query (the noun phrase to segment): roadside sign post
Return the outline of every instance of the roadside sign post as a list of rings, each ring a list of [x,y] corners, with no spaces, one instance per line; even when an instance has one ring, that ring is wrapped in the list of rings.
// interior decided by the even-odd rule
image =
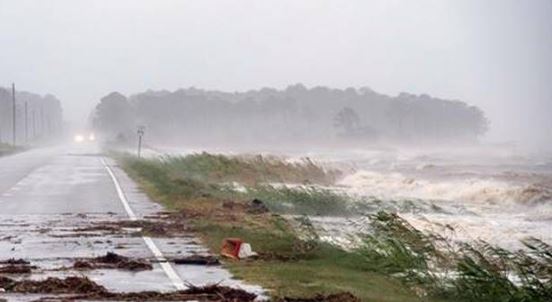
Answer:
[[[139,126],[137,131],[138,137],[138,146],[137,155],[139,159],[141,156],[142,138],[145,132],[145,127],[143,126]]]

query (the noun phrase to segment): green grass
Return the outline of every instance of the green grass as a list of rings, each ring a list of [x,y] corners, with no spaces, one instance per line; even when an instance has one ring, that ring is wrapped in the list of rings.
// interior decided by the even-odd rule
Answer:
[[[149,195],[169,208],[187,213],[194,228],[205,244],[215,253],[219,251],[223,238],[236,237],[245,239],[260,255],[260,259],[252,261],[226,262],[225,266],[237,277],[269,289],[273,298],[290,297],[311,297],[317,294],[329,294],[348,291],[365,301],[419,301],[416,295],[400,281],[370,269],[363,261],[363,257],[356,253],[347,252],[335,246],[317,241],[311,236],[305,239],[287,220],[278,215],[269,213],[258,215],[249,214],[239,206],[233,209],[223,206],[229,199],[241,205],[251,198],[259,198],[272,208],[287,212],[291,211],[283,203],[293,204],[297,212],[323,214],[331,212],[346,214],[345,198],[325,190],[314,188],[301,189],[277,188],[266,185],[266,182],[289,182],[300,180],[312,184],[325,182],[335,176],[322,174],[327,172],[319,168],[271,161],[267,165],[264,159],[253,158],[256,167],[252,167],[249,159],[234,158],[230,160],[223,157],[203,154],[186,157],[142,160],[119,154],[114,156],[129,175],[140,183]],[[229,181],[238,181],[249,186],[246,194],[228,190]],[[257,181],[251,181],[256,173],[265,175]],[[247,176],[242,178],[239,171],[246,171]],[[215,167],[225,167],[220,171],[215,171]]]
[[[552,296],[552,246],[533,238],[527,239],[523,242],[527,249],[512,252],[484,242],[466,243],[456,246],[435,235],[421,233],[395,214],[380,212],[371,216],[371,222],[375,230],[373,234],[366,234],[364,245],[356,251],[374,271],[394,276],[412,288],[417,288],[423,295],[450,301],[499,301],[512,302],[535,301],[549,301]]]
[[[321,184],[325,185],[332,184],[340,173],[338,171],[322,169],[311,161],[306,159],[298,163],[292,163],[272,157],[262,156],[248,156],[233,157],[204,153],[185,156],[167,156],[162,158],[149,160],[148,163],[157,167],[165,170],[167,174],[174,178],[189,179],[206,183],[215,183],[219,184],[223,183],[236,182],[251,186],[262,183],[285,183],[308,184]]]
[[[234,260],[225,264],[236,277],[260,285],[271,290],[271,296],[276,297],[311,297],[317,294],[329,294],[346,291],[351,293],[365,301],[419,301],[411,290],[399,281],[382,274],[372,271],[360,255],[344,251],[334,246],[324,243],[313,244],[299,239],[290,229],[286,221],[279,217],[273,216],[268,218],[269,222],[259,227],[246,223],[241,223],[237,225],[227,225],[204,221],[197,223],[196,226],[204,241],[212,250],[217,252],[223,239],[229,237],[245,238],[261,256],[261,260],[234,262]]]
[[[311,163],[290,164],[260,157],[243,158],[204,154],[181,157],[141,160],[120,154],[115,156],[129,175],[138,181],[150,196],[170,209],[184,212],[200,237],[213,252],[219,252],[223,238],[236,237],[246,239],[260,255],[260,259],[253,261],[227,262],[226,266],[238,277],[269,289],[273,297],[304,297],[348,291],[366,301],[503,301],[507,302],[548,301],[552,294],[552,247],[535,239],[525,240],[526,251],[512,252],[484,243],[456,245],[435,234],[422,233],[396,214],[382,211],[369,215],[371,232],[363,235],[363,244],[355,250],[347,251],[319,240],[306,216],[299,218],[299,228],[277,214],[332,215],[349,215],[353,211],[351,198],[316,186],[332,182],[337,173],[325,171]],[[273,213],[254,215],[247,212],[247,202],[254,198],[262,199]],[[271,182],[310,184],[297,187],[273,186]],[[237,182],[246,187],[245,192],[232,189],[231,182]],[[518,281],[512,281],[514,275]]]
[[[272,296],[281,297],[311,297],[318,293],[329,294],[339,292],[350,292],[364,301],[419,301],[412,292],[399,282],[380,274],[361,269],[358,264],[361,260],[349,254],[334,248],[329,249],[310,259],[289,262],[283,261],[264,261],[244,263],[232,263],[228,266],[237,277],[261,284],[274,290]]]
[[[313,187],[315,186],[294,188],[284,187],[277,187],[266,185],[253,188],[246,194],[249,198],[253,197],[261,200],[274,212],[282,214],[286,214],[320,216],[347,216],[353,214],[353,210],[351,200],[344,196],[323,188]]]
[[[344,216],[352,214],[351,204],[347,197],[319,187],[314,186],[332,183],[339,173],[335,171],[326,171],[309,161],[302,163],[290,163],[262,157],[236,158],[203,153],[181,157],[168,157],[144,160],[139,160],[134,157],[117,154],[112,155],[118,160],[131,176],[137,179],[147,180],[146,186],[151,194],[155,194],[167,206],[172,209],[178,209],[179,205],[176,201],[182,199],[214,198],[247,201],[256,198],[262,200],[271,211],[281,214],[296,214]],[[269,183],[280,183],[297,184],[300,179],[301,187],[290,188],[285,186],[274,186]],[[246,187],[246,191],[242,192],[234,190],[232,183],[238,183]]]
[[[457,266],[459,277],[451,281],[454,286],[453,295],[458,298],[466,300],[519,302],[526,301],[550,301],[552,294],[552,246],[534,238],[529,238],[523,241],[528,251],[511,252],[495,246],[482,242],[476,245],[467,245],[459,252]],[[513,280],[512,276],[516,276],[517,281]]]

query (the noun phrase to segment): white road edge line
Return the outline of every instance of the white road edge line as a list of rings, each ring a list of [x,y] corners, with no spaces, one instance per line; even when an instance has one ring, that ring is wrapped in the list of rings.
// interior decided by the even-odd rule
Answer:
[[[142,236],[142,238],[149,249],[153,254],[159,263],[161,267],[173,285],[177,290],[182,290],[186,289],[183,281],[171,265],[167,260],[151,238],[146,236]],[[120,184],[112,170],[107,163],[103,157],[101,161],[106,169],[112,180],[115,186],[119,199],[121,202],[130,219],[134,221],[137,220],[137,217],[130,206],[122,188]]]

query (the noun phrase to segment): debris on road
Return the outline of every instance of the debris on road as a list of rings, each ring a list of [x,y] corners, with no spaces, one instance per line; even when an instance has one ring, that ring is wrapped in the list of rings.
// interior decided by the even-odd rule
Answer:
[[[240,247],[243,242],[241,239],[237,238],[227,238],[223,240],[222,247],[220,254],[225,257],[232,259],[239,260],[239,253]]]
[[[242,243],[239,250],[238,254],[238,258],[240,259],[244,259],[254,257],[258,255],[257,253],[253,251],[250,244],[248,243]]]
[[[221,251],[221,255],[226,257],[232,259],[238,260],[247,258],[257,256],[258,254],[252,251],[251,244],[243,242],[240,238],[227,238],[223,240],[223,242]]]
[[[22,259],[10,259],[8,260],[0,261],[0,274],[29,274],[33,271],[31,270],[37,268],[35,266],[31,266],[29,262]]]
[[[216,265],[220,265],[220,262],[218,258],[214,256],[210,255],[205,256],[201,255],[191,255],[191,256],[173,259],[172,261],[176,264],[193,265],[205,265],[209,266]]]
[[[26,264],[22,264],[24,265],[14,265],[0,266],[0,274],[29,274],[31,273],[33,268],[37,268]]]
[[[74,232],[86,236],[92,232],[103,232],[109,234],[124,234],[133,233],[136,235],[145,235],[155,237],[176,237],[189,236],[191,227],[180,220],[168,215],[160,214],[159,216],[146,220],[134,220],[108,221],[96,222],[90,226],[77,228],[72,231]]]
[[[277,302],[362,302],[359,298],[348,292],[344,292],[342,293],[333,294],[327,295],[317,295],[311,298],[285,298],[277,300]]]
[[[0,265],[6,264],[13,265],[28,265],[31,263],[27,261],[22,259],[13,259],[13,258],[11,259],[0,261]]]
[[[196,224],[189,221],[188,217],[195,214],[184,211],[156,212],[163,208],[153,203],[139,192],[139,186],[124,177],[123,171],[110,170],[104,158],[75,158],[63,164],[59,179],[56,170],[48,171],[49,185],[36,187],[35,181],[43,180],[39,172],[33,177],[12,196],[25,204],[20,207],[13,207],[13,212],[2,213],[0,221],[0,301],[16,299],[43,301],[192,301],[253,301],[256,295],[240,289],[234,289],[226,286],[242,287],[255,293],[262,293],[262,288],[231,279],[230,273],[225,269],[213,265],[220,265],[218,251],[211,255],[198,236]],[[222,280],[220,285],[201,287],[192,287],[185,291],[166,292],[176,280],[167,269],[168,260],[178,278],[186,277],[202,286],[213,280]],[[119,203],[109,202],[114,196],[112,182],[122,191],[136,190],[136,195],[129,193],[129,203],[137,218],[129,217]],[[53,197],[47,200],[50,204],[40,203],[40,199],[27,198],[34,194],[48,194],[55,191]],[[78,173],[78,181],[74,181],[74,174]],[[118,213],[106,213],[108,209]],[[72,190],[65,190],[69,185]]]
[[[250,293],[241,289],[237,289],[216,284],[198,287],[187,283],[188,289],[182,292],[184,293],[198,295],[207,295],[213,297],[218,297],[223,299],[219,301],[245,301],[243,302],[253,301],[257,298],[257,294]]]
[[[67,295],[62,297],[57,296],[40,298],[39,301],[45,302],[50,301],[68,301],[83,300],[112,301],[179,301],[246,302],[252,302],[258,297],[255,294],[239,289],[232,288],[216,284],[199,287],[187,283],[188,289],[182,291],[168,292],[163,293],[152,291],[121,293],[113,293],[108,291],[102,286],[95,283],[87,278],[79,277],[69,277],[65,279],[53,278],[49,278],[42,281],[35,281],[27,280],[19,281],[4,277],[0,277],[0,288],[4,288],[6,292],[13,293],[56,294],[62,294]]]
[[[258,199],[253,199],[250,203],[249,207],[247,210],[248,213],[253,214],[261,214],[268,213],[269,211],[268,207],[264,204],[264,202]]]
[[[108,252],[105,256],[96,257],[96,258],[78,260],[74,263],[73,268],[80,270],[97,269],[118,269],[134,271],[150,270],[154,268],[150,263],[144,260],[134,259],[129,258],[112,252]]]
[[[68,277],[63,279],[52,277],[42,280],[16,280],[9,278],[0,276],[0,288],[3,288],[6,292],[21,293],[33,293],[56,294],[79,294],[83,293],[92,294],[107,293],[107,290],[103,286],[99,285],[85,277]]]

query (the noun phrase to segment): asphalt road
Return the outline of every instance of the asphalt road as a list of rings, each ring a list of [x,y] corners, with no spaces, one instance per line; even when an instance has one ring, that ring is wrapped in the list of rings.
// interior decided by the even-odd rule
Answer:
[[[245,285],[237,281],[225,270],[219,267],[180,265],[176,266],[162,261],[165,257],[184,256],[188,254],[207,252],[194,237],[170,238],[147,238],[138,236],[115,234],[90,234],[83,236],[74,230],[106,221],[137,219],[161,211],[161,207],[147,198],[128,177],[109,159],[102,156],[95,145],[83,143],[37,149],[10,156],[0,158],[0,260],[23,258],[39,268],[26,278],[40,279],[52,276],[84,275],[113,291],[134,291],[149,290],[168,291],[183,288],[187,282],[197,285],[220,282],[226,285],[240,287],[257,292],[263,291],[259,287]],[[153,270],[134,272],[115,270],[100,270],[84,271],[60,270],[59,267],[70,267],[77,258],[103,256],[109,250],[125,256],[155,260]],[[36,296],[10,296],[10,301],[32,299]],[[0,297],[9,295],[0,293]]]

